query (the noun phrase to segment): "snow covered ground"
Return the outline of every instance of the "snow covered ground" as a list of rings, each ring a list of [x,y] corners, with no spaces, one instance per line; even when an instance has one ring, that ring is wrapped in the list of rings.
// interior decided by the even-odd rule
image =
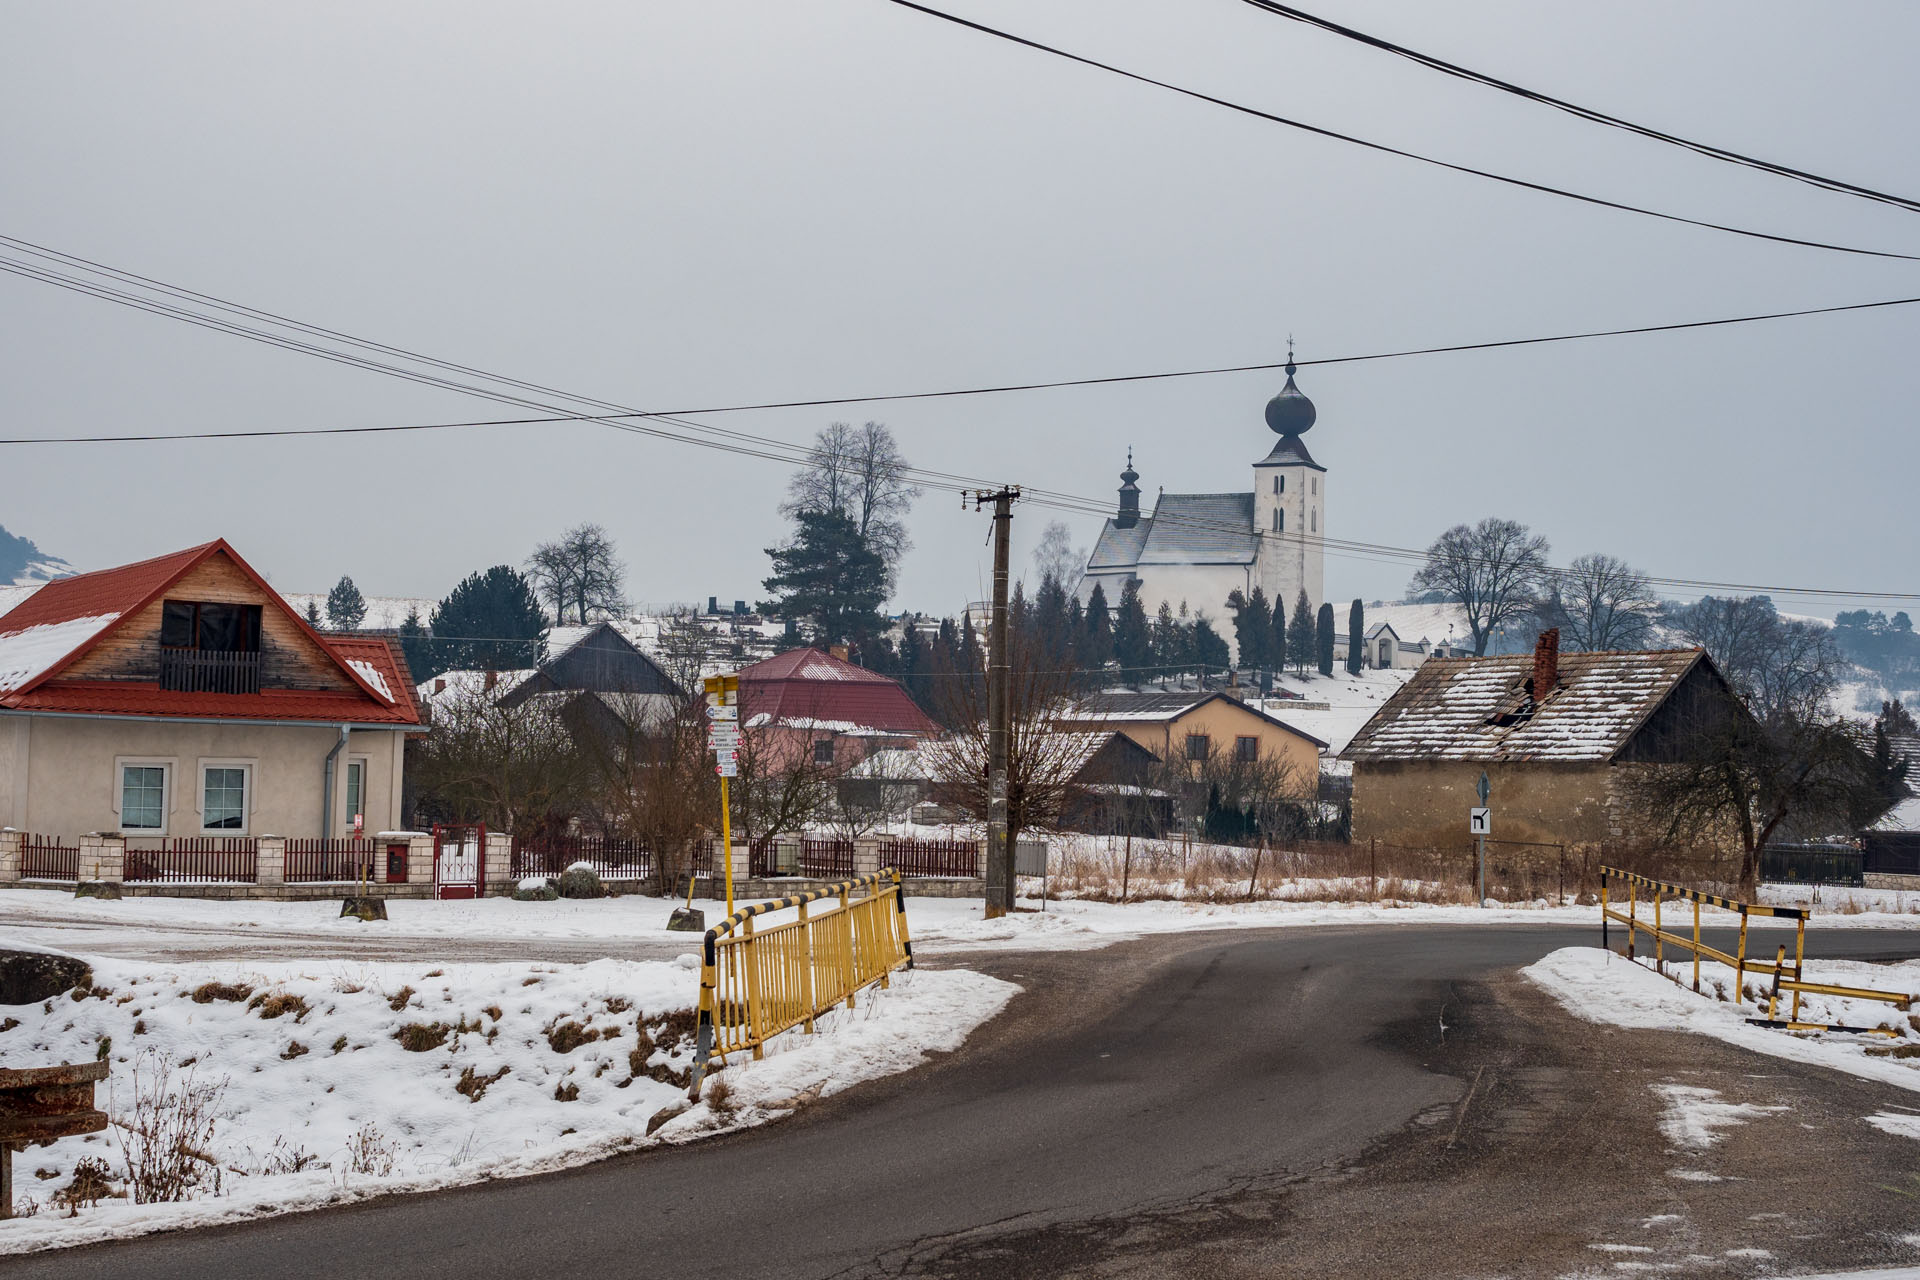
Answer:
[[[1560,949],[1522,971],[1575,1015],[1587,1021],[1625,1027],[1698,1033],[1764,1054],[1836,1069],[1920,1093],[1920,1025],[1889,1003],[1814,995],[1803,996],[1801,1021],[1888,1028],[1892,1037],[1836,1033],[1792,1033],[1748,1024],[1747,1018],[1765,1016],[1764,1005],[1752,997],[1766,989],[1762,978],[1747,975],[1748,1000],[1735,1004],[1735,971],[1719,964],[1701,964],[1702,995],[1691,992],[1692,963],[1667,962],[1667,973],[1681,977],[1684,987],[1654,972],[1649,966],[1591,946]],[[1882,964],[1828,960],[1806,963],[1807,981],[1912,994],[1920,993],[1920,961]],[[1894,1131],[1920,1137],[1920,1109],[1913,1116],[1890,1113]],[[1780,1005],[1783,1018],[1790,1005],[1790,996]]]
[[[781,1036],[760,1062],[741,1061],[721,1074],[732,1094],[725,1107],[706,1099],[647,1133],[649,1119],[684,1100],[699,969],[691,953],[672,961],[482,964],[322,962],[154,964],[94,959],[94,986],[40,1005],[6,1010],[0,1057],[13,1063],[112,1059],[111,1081],[96,1092],[116,1126],[21,1153],[16,1160],[16,1202],[32,1201],[33,1216],[0,1223],[0,1254],[249,1218],[388,1194],[554,1170],[646,1145],[680,1142],[777,1119],[809,1100],[919,1064],[929,1052],[952,1051],[1018,991],[1013,984],[964,970],[912,971],[820,1021],[818,1033]],[[149,1204],[110,1195],[73,1213],[55,1198],[86,1161],[100,1161],[113,1190],[125,1190],[157,1097],[174,1099],[161,1118],[183,1120],[182,1100],[200,1099],[206,1118],[189,1136],[187,1199]]]

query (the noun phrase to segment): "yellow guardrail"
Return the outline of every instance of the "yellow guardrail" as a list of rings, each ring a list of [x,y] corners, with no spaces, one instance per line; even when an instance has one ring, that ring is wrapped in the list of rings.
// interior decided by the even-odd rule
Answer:
[[[1804,981],[1805,930],[1809,912],[1805,909],[1743,902],[1602,865],[1599,871],[1604,949],[1611,950],[1609,923],[1616,920],[1629,928],[1624,958],[1634,961],[1637,937],[1642,931],[1653,937],[1655,970],[1663,972],[1664,947],[1671,943],[1693,956],[1693,992],[1700,992],[1700,966],[1703,956],[1736,969],[1735,1005],[1744,1000],[1746,972],[1771,975],[1766,1018],[1748,1020],[1757,1024],[1797,1030],[1828,1030],[1883,1034],[1878,1029],[1800,1022],[1801,997],[1807,993],[1881,1001],[1909,1011],[1916,996]],[[1796,926],[1793,961],[1787,962],[1785,944],[1779,944],[1774,960],[1747,956],[1749,918],[1753,916],[1792,919]],[[1740,918],[1736,951],[1730,954],[1701,942],[1701,909],[1703,905],[1737,913]],[[1669,898],[1691,903],[1691,936],[1675,933],[1663,927],[1662,906]],[[1610,902],[1609,881],[1619,881],[1627,888],[1627,911],[1623,914]],[[1791,1014],[1785,1021],[1777,1018],[1779,998],[1783,991],[1792,994]],[[1651,923],[1638,914],[1643,889],[1653,913]]]
[[[858,991],[874,983],[887,987],[891,971],[914,964],[898,870],[890,870],[739,909],[708,931],[704,938],[696,1052],[690,1096],[697,1098],[703,1075],[726,1064],[727,1054],[750,1051],[757,1060],[770,1038],[799,1025],[811,1034],[816,1017],[842,1002],[853,1009]],[[767,928],[756,925],[763,916],[797,908],[797,918]],[[820,902],[830,902],[824,910],[809,910]]]

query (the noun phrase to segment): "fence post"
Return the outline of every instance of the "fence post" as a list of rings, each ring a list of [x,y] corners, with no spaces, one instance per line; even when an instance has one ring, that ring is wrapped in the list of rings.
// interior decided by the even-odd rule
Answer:
[[[117,834],[92,833],[80,839],[76,882],[97,882],[119,884],[124,880],[125,840]]]
[[[853,858],[852,873],[854,877],[859,878],[877,874],[881,868],[881,842],[874,838],[863,838],[853,841]]]
[[[763,1047],[761,1031],[764,1003],[758,977],[757,948],[754,944],[754,917],[748,916],[742,926],[744,959],[746,972],[746,1007],[748,1033],[752,1039],[752,1057],[757,1060],[763,1058]]]
[[[488,885],[504,885],[511,877],[511,859],[512,837],[507,833],[488,831],[486,835],[479,883],[475,896],[485,897]]]
[[[1738,940],[1736,974],[1736,1006],[1744,1000],[1744,982],[1745,952],[1749,917],[1746,903],[1740,905],[1740,922]]]
[[[1795,984],[1805,981],[1803,971],[1805,918],[1803,915],[1796,923]],[[1802,993],[1797,986],[1793,994],[1791,1021],[1799,1022]]]
[[[1634,959],[1635,955],[1637,924],[1637,882],[1629,878],[1629,914],[1628,918],[1629,928],[1629,936],[1625,957],[1630,961]]]
[[[434,843],[431,833],[415,833],[408,835],[407,880],[408,885],[418,884],[431,885],[433,881]]]
[[[1699,993],[1700,987],[1700,902],[1696,897],[1692,900],[1693,910],[1693,947],[1694,957],[1693,990],[1695,994]]]
[[[732,875],[735,883],[751,879],[751,844],[744,842],[737,842],[729,846],[727,854],[732,864]],[[724,874],[724,868],[715,867],[716,874]]]
[[[1603,867],[1600,877],[1600,903],[1602,914],[1603,949],[1610,951],[1608,903],[1608,878]]]
[[[256,854],[255,883],[257,888],[281,889],[285,883],[285,839],[277,836],[265,835],[255,841]]]
[[[1653,899],[1656,972],[1664,973],[1663,967],[1662,905],[1663,891],[1655,887]]]
[[[841,943],[842,975],[845,986],[847,1007],[850,1011],[856,1007],[855,988],[857,984],[854,951],[854,932],[852,928],[847,889],[843,887],[838,891],[839,909],[834,918],[836,931],[844,936],[837,940]]]
[[[0,884],[17,882],[22,876],[23,851],[25,838],[24,834],[10,827],[0,828]]]

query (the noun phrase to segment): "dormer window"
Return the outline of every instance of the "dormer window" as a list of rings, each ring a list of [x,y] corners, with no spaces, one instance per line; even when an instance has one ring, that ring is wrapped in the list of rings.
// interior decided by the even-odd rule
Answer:
[[[223,693],[258,693],[262,606],[167,599],[163,606],[160,635],[160,685],[171,691]]]

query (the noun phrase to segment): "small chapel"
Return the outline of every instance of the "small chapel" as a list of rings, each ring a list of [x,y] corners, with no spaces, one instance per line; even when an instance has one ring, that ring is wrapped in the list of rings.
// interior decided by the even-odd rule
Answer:
[[[1164,600],[1177,612],[1183,603],[1216,619],[1224,617],[1227,597],[1236,589],[1249,596],[1254,586],[1292,611],[1301,590],[1316,609],[1324,599],[1324,542],[1326,523],[1326,468],[1314,460],[1303,439],[1318,417],[1314,404],[1295,384],[1296,367],[1289,353],[1284,388],[1265,405],[1265,423],[1278,438],[1264,458],[1252,463],[1252,491],[1217,493],[1160,493],[1151,514],[1142,514],[1139,478],[1129,449],[1116,513],[1104,522],[1078,589],[1083,604],[1099,584],[1110,606],[1116,606],[1128,580],[1136,581],[1145,611],[1152,616]]]

